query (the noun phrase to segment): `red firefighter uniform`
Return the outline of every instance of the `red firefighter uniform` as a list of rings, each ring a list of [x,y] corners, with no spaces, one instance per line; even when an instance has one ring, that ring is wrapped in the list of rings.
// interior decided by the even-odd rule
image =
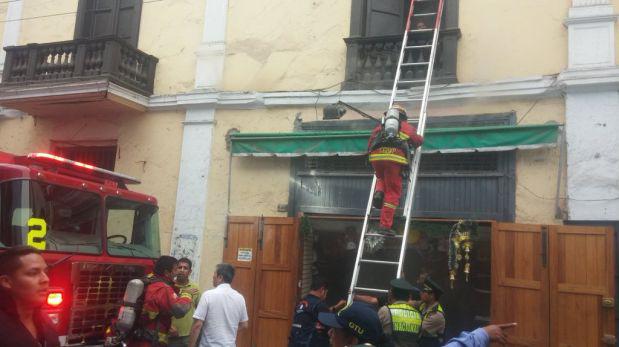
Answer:
[[[391,229],[393,222],[393,218],[400,199],[402,188],[402,182],[401,171],[405,165],[409,165],[405,151],[400,148],[379,146],[372,151],[371,147],[377,137],[381,132],[382,128],[380,124],[373,131],[368,144],[369,156],[369,160],[374,169],[377,180],[375,192],[384,192],[384,200],[380,216],[380,229]],[[419,147],[423,142],[423,137],[416,134],[416,128],[407,123],[405,120],[400,120],[400,128],[398,136],[400,139],[405,141],[413,148]]]
[[[181,291],[180,296],[175,292],[169,281],[161,280],[149,284],[146,290],[142,311],[139,324],[143,331],[142,334],[147,336],[149,341],[140,339],[131,341],[127,346],[134,347],[167,346],[168,334],[171,327],[171,323],[172,317],[182,317],[189,311],[192,299],[190,294]],[[156,336],[157,344],[152,344]]]

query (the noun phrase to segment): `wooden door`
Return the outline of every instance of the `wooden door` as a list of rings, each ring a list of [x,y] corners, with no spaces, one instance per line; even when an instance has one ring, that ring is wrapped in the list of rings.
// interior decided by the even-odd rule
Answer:
[[[550,226],[549,253],[550,278],[551,332],[550,338],[551,346],[566,347],[603,347],[602,338],[605,334],[615,335],[614,298],[614,251],[613,232],[612,228],[579,226]]]
[[[232,286],[245,297],[249,318],[249,329],[240,331],[237,340],[237,347],[270,347],[287,346],[287,338],[290,330],[294,305],[297,298],[297,286],[300,255],[300,242],[298,234],[298,225],[295,218],[264,217],[229,217],[226,243],[224,251],[224,261],[233,264],[236,268],[236,274]]]
[[[263,218],[258,243],[258,262],[255,298],[256,307],[254,313],[254,347],[287,347],[287,339],[291,328],[294,306],[297,299],[297,288],[300,242],[298,234],[298,229],[295,218]]]
[[[545,245],[547,245],[547,230],[539,225],[532,225],[501,223],[495,223],[491,234],[492,252],[492,283],[491,314],[493,323],[502,323],[517,322],[519,326],[509,331],[510,338],[508,346],[521,346],[544,347],[548,346],[549,321],[548,280],[548,268],[545,259]]]
[[[228,222],[228,227],[224,250],[223,261],[231,264],[236,267],[235,277],[232,284],[233,288],[241,293],[245,299],[249,320],[249,329],[239,330],[237,337],[237,346],[242,347],[250,347],[252,339],[251,333],[254,320],[252,313],[254,309],[254,298],[257,262],[255,255],[257,244],[260,217],[229,217]]]

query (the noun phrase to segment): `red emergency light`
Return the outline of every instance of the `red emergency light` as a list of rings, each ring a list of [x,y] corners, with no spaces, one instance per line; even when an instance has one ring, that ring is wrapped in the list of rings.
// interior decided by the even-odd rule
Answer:
[[[51,307],[55,308],[61,305],[63,301],[63,293],[61,292],[49,292],[48,295],[47,300],[47,304]]]
[[[27,155],[27,158],[31,160],[49,163],[63,164],[83,169],[98,174],[104,178],[114,181],[121,181],[126,184],[138,184],[141,182],[136,178],[104,169],[92,165],[79,162],[47,153],[37,152],[39,153],[31,153]]]

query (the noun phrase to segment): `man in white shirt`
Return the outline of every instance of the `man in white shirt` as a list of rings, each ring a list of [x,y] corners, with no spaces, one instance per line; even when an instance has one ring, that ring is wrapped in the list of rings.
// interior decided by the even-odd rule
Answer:
[[[248,317],[244,297],[230,286],[235,273],[234,267],[229,264],[223,263],[217,265],[213,278],[213,284],[214,288],[203,293],[193,316],[194,322],[192,326],[189,344],[190,347],[236,347],[236,337],[238,328],[244,329],[248,327]],[[200,340],[199,345],[196,343],[200,335]]]

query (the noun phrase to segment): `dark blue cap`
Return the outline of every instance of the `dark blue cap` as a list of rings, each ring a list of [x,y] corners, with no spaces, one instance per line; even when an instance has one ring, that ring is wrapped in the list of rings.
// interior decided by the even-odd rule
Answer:
[[[325,326],[342,329],[346,329],[359,338],[363,342],[378,342],[383,334],[382,326],[377,313],[369,304],[358,302],[354,302],[337,313],[338,314],[323,312],[319,313],[318,319]]]

